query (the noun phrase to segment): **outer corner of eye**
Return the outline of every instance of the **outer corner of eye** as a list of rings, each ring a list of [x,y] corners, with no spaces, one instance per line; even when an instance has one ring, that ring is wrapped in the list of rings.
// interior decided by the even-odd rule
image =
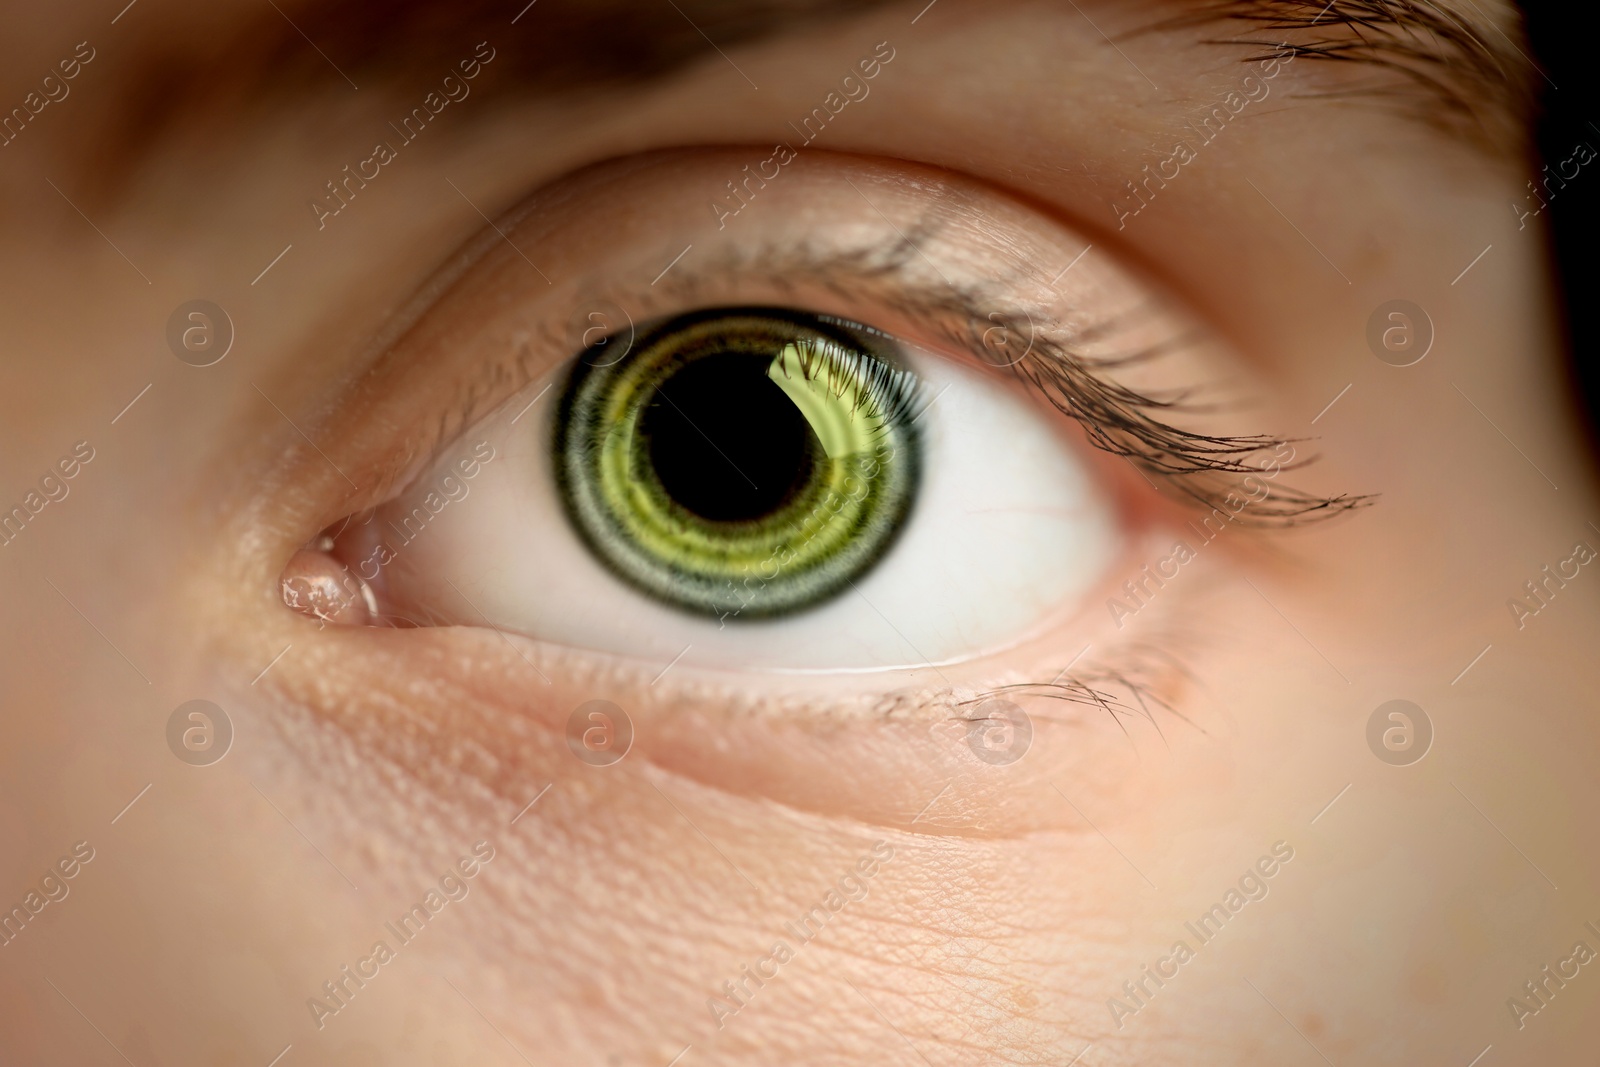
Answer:
[[[339,585],[352,560],[302,554],[306,584],[351,612],[490,624],[542,641],[645,661],[782,672],[873,671],[957,661],[1011,645],[1082,601],[1122,549],[1117,507],[1054,413],[999,378],[861,324],[801,308],[729,303],[637,324],[629,346],[595,343],[484,419],[407,490],[377,509],[363,590],[375,604]],[[458,454],[479,440],[497,456],[465,479]]]

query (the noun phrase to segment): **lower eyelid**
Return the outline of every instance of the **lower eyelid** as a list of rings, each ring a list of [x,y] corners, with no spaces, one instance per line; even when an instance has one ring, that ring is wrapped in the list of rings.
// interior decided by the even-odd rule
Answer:
[[[1198,608],[1239,565],[1245,546],[1232,538],[1213,546],[1221,531],[1156,526],[1135,540],[1082,603],[1017,645],[968,662],[887,672],[771,671],[760,677],[681,664],[682,654],[662,662],[631,660],[520,637],[496,629],[473,602],[463,605],[473,616],[417,620],[429,625],[483,627],[507,649],[517,649],[521,664],[533,667],[541,688],[583,672],[604,692],[635,691],[654,710],[677,699],[704,702],[700,743],[726,748],[718,736],[725,721],[751,715],[795,721],[816,718],[852,729],[867,728],[897,719],[926,717],[932,709],[971,707],[991,697],[1030,699],[1056,710],[1053,720],[1123,724],[1125,718],[1182,720],[1176,709],[1187,701],[1189,671],[1183,661],[1214,646],[1221,636],[1194,628]],[[555,657],[558,667],[549,668],[545,656]],[[491,697],[501,683],[491,682]]]
[[[779,690],[754,694],[740,681],[691,671],[652,686],[650,672],[481,630],[425,629],[404,631],[327,630],[261,683],[284,711],[274,720],[286,744],[310,761],[340,761],[343,746],[354,745],[363,764],[379,760],[428,792],[446,798],[478,797],[514,812],[538,786],[599,773],[668,773],[728,794],[777,803],[806,816],[837,817],[925,834],[997,839],[1078,826],[1071,811],[1037,806],[1037,794],[1058,777],[1087,788],[1086,760],[1100,765],[1092,777],[1108,789],[1123,772],[1108,774],[1106,761],[1119,751],[1132,758],[1163,731],[1204,732],[1182,712],[1185,667],[1157,653],[1149,663],[1111,653],[1100,667],[1082,659],[1070,676],[1002,688],[966,689],[957,694],[926,688],[860,691],[847,679],[800,700]],[[597,696],[616,703],[631,720],[633,747],[615,766],[598,768],[573,758],[570,713]],[[1015,764],[987,763],[973,756],[969,730],[984,701],[996,697],[1024,704],[1033,720],[1033,744]],[[924,812],[931,781],[956,785],[946,809]]]

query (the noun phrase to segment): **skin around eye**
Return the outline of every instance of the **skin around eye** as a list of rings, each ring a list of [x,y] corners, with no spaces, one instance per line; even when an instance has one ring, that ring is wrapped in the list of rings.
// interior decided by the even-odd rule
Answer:
[[[1217,378],[1226,351],[1160,292],[1040,213],[968,181],[845,157],[808,156],[770,190],[771,212],[736,228],[701,219],[693,207],[739,152],[709,149],[618,161],[553,184],[523,205],[443,281],[364,384],[375,440],[410,467],[370,454],[375,483],[405,486],[328,517],[338,530],[333,557],[359,576],[360,613],[393,623],[490,625],[547,643],[651,661],[782,671],[878,671],[968,660],[1033,638],[1085,609],[1112,561],[1130,548],[1125,528],[1153,518],[1157,480],[1105,455],[1117,419],[1145,428],[1154,423],[1106,402]],[[1199,432],[1237,432],[1237,415],[1178,404],[1163,414]],[[752,396],[727,393],[747,371],[776,416],[750,419]],[[394,427],[449,427],[446,449]],[[535,248],[546,265],[533,272],[520,248]],[[609,240],[596,244],[588,220],[604,221]],[[672,204],[681,210],[639,213],[637,203]],[[786,446],[782,418],[801,431]],[[479,455],[470,485],[460,471]]]
[[[20,71],[54,62],[76,21],[102,56],[7,149],[7,503],[17,504],[72,441],[90,440],[95,462],[6,545],[8,742],[0,853],[8,858],[0,1063],[483,1064],[1220,1064],[1581,1063],[1593,1047],[1594,963],[1574,979],[1574,940],[1593,946],[1594,812],[1596,585],[1564,563],[1599,518],[1580,435],[1563,420],[1539,228],[1585,198],[1590,173],[1479,179],[1479,165],[1368,105],[1363,66],[1298,56],[1269,81],[1234,60],[1277,39],[1237,20],[1167,37],[1129,36],[1167,6],[918,1],[873,13],[826,4],[644,4],[631,28],[609,4],[463,5],[419,11],[437,49],[381,46],[402,12],[370,5],[133,5],[39,14],[5,36]],[[453,521],[483,530],[480,504],[530,495],[491,421],[547,444],[573,355],[694,312],[775,307],[880,328],[935,397],[954,367],[998,391],[994,456],[1011,470],[1014,427],[1046,426],[1118,522],[1108,579],[1032,643],[935,671],[825,677],[703,669],[710,641],[638,661],[489,628],[482,588],[433,579],[438,627],[350,626]],[[1144,364],[1151,390],[1238,381],[1259,403],[1216,417],[1216,434],[1279,433],[1322,462],[1259,483],[1383,496],[1357,516],[1261,541],[1240,528],[1265,498],[1155,540],[1157,488],[1083,441],[1070,410],[1126,440],[1130,424],[1084,379],[1130,381],[1130,367],[1088,366],[1046,404],[1004,365],[1029,347],[1114,359],[1184,335],[1153,287],[1116,277],[1124,259],[1165,280],[1253,360],[1231,378],[1183,344]],[[444,72],[486,37],[501,56],[373,181],[348,177]],[[646,71],[637,52],[561,33],[564,9],[687,45],[700,62],[582,99],[608,60]],[[239,330],[232,355],[208,369],[170,358],[161,330],[177,304],[200,296],[224,306]],[[1402,297],[1430,314],[1439,342],[1420,364],[1393,367],[1363,341],[1373,309]],[[572,751],[571,714],[602,698],[634,720],[627,758],[601,768]],[[202,768],[163,729],[196,698],[225,709],[236,728],[227,758]],[[335,556],[404,494],[428,517],[393,514],[392,554],[345,556],[372,584],[346,607]],[[1189,679],[1146,707],[1114,684],[1137,644],[1179,657]],[[1366,732],[1376,708],[1411,700],[1437,727],[1408,767]],[[645,639],[644,606],[688,617],[600,568],[593,587],[619,591],[604,639]],[[1381,55],[1390,37],[1337,21],[1384,5],[1277,7]],[[791,5],[822,20],[755,47],[730,32]],[[40,874],[86,837],[97,851],[62,901]],[[983,706],[1000,686],[1034,726],[1025,752]],[[517,600],[550,613],[592,610],[556,576]],[[484,839],[495,849],[462,901],[440,877]],[[918,532],[924,478],[898,537],[864,580],[887,575]],[[233,80],[235,33],[259,43],[265,86]],[[506,555],[442,560],[487,571],[542,563],[518,543]],[[550,182],[500,235],[480,217]],[[1114,696],[1104,707],[1049,700],[1077,682]],[[306,200],[360,191],[321,229]],[[519,70],[562,90],[552,102],[522,96]],[[1541,215],[1525,179],[1568,190]],[[427,898],[427,931],[391,934]],[[718,631],[801,626],[800,613]],[[1139,410],[1189,429],[1203,413]],[[1200,150],[1173,179],[1174,139]],[[288,559],[300,610],[277,595]],[[377,938],[400,953],[374,978]],[[780,167],[773,140],[807,139]],[[727,150],[631,155],[714,142]]]
[[[636,724],[631,758],[724,790],[896,827],[929,802],[928,773],[975,764],[969,726],[986,699],[1004,694],[1034,719],[1028,760],[1005,771],[1008,784],[1068,766],[1095,773],[1096,746],[1079,744],[1079,729],[1163,724],[1188,683],[1165,650],[1182,649],[1218,578],[1234,574],[1244,535],[1224,537],[1127,627],[1105,613],[1106,595],[1142,568],[1172,553],[1158,469],[1145,474],[1093,444],[1088,425],[1112,432],[1116,398],[1226,379],[1232,353],[1157,287],[1047,213],[970,179],[898,163],[816,153],[795,161],[764,205],[721,231],[701,214],[704,193],[744,152],[717,148],[628,157],[553,181],[447,264],[403,313],[318,442],[291,475],[319,505],[299,515],[295,573],[310,582],[355,574],[336,624],[367,616],[408,629],[326,627],[317,640],[331,673],[357,663],[386,685],[406,686],[421,672],[458,688],[439,702],[474,718],[439,730],[463,750],[500,751],[528,731],[557,740],[572,709],[599,695],[625,708]],[[770,309],[850,328],[920,382],[923,461],[917,497],[893,546],[856,587],[804,614],[758,621],[697,618],[643,594],[595,559],[564,514],[551,460],[558,408],[575,360],[599,346],[598,364],[623,359],[664,323],[737,309]],[[392,711],[369,699],[320,712],[428,778],[431,755],[392,748],[406,733],[402,696]],[[1070,811],[1039,808],[995,778],[994,803],[962,826],[1011,833],[1056,826]],[[1227,436],[1269,428],[1276,415],[1170,407],[1162,418]],[[1049,398],[1035,384],[1048,367],[1063,381]]]

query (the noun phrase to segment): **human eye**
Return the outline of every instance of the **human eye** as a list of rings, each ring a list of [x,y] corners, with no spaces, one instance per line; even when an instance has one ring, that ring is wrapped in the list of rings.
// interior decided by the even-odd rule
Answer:
[[[433,413],[455,430],[388,498],[338,518],[315,550],[297,556],[291,577],[321,572],[357,615],[391,625],[486,625],[550,644],[663,664],[802,672],[907,670],[937,684],[939,665],[972,660],[1076,624],[1113,565],[1161,524],[1162,494],[1195,498],[1269,468],[1276,438],[1203,432],[1196,391],[1226,367],[1227,353],[1171,299],[1072,232],[975,183],[827,155],[792,163],[762,191],[765,215],[696,230],[696,204],[744,155],[714,151],[602,166],[532,198],[386,357],[400,382],[451,362],[495,385],[467,390],[473,409]],[[1293,497],[1282,487],[1251,519],[1294,514]],[[639,202],[661,205],[645,221],[615,226]],[[1270,484],[1255,477],[1241,491],[1264,500]],[[559,197],[569,213],[553,219],[542,205]]]

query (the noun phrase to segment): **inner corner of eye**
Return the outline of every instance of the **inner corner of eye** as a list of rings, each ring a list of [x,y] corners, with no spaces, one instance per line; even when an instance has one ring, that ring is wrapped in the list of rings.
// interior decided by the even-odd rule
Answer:
[[[279,591],[285,606],[320,623],[355,626],[372,624],[379,617],[379,607],[372,581],[362,577],[349,560],[352,516],[324,529],[291,556],[280,575]]]

